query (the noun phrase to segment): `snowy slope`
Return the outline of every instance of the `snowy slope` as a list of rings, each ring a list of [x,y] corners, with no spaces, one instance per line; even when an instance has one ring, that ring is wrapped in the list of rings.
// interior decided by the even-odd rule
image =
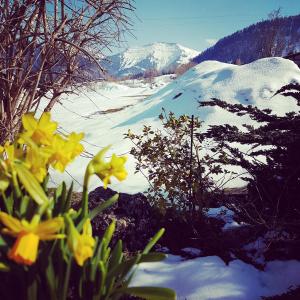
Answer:
[[[142,73],[148,70],[155,70],[159,72],[171,70],[178,66],[189,62],[189,61],[200,53],[196,50],[190,49],[175,43],[153,43],[142,47],[130,48],[118,54],[108,57],[108,62],[104,61],[103,63],[109,74],[114,76],[121,77],[129,75],[134,75]]]
[[[240,124],[248,122],[216,108],[207,108],[199,110],[198,105],[198,100],[206,100],[215,97],[235,103],[253,104],[263,108],[271,108],[280,114],[298,109],[293,100],[279,95],[272,97],[273,93],[282,86],[292,81],[300,82],[300,71],[293,62],[280,58],[261,59],[248,65],[238,66],[212,61],[201,63],[175,80],[170,80],[170,76],[156,77],[154,86],[140,81],[127,81],[122,84],[110,83],[103,83],[95,87],[95,91],[86,91],[77,96],[71,95],[64,100],[62,105],[57,105],[53,111],[53,118],[59,122],[64,130],[78,132],[82,131],[86,133],[84,145],[89,153],[95,153],[108,144],[112,144],[111,153],[123,154],[128,152],[133,145],[129,140],[124,140],[122,135],[130,129],[137,134],[146,125],[151,125],[155,128],[162,126],[158,118],[162,108],[173,111],[178,115],[185,114],[198,116],[205,121],[205,126],[212,124],[221,124],[227,122],[235,124]],[[148,187],[147,181],[141,173],[134,174],[135,160],[129,155],[127,166],[129,174],[128,179],[121,183],[114,181],[111,188],[121,191],[132,193],[143,191]],[[66,170],[80,183],[82,180],[85,167],[89,158],[81,157]],[[54,172],[52,178],[56,182],[63,178],[69,182],[73,179],[67,174],[61,176]],[[94,177],[90,189],[97,187],[100,183],[98,179]],[[231,181],[231,186],[242,186],[244,181]],[[80,184],[77,184],[76,188],[80,190]]]
[[[247,105],[254,105],[260,108],[269,108],[280,114],[297,109],[296,101],[289,101],[286,97],[278,96],[271,98],[274,93],[282,86],[294,80],[300,82],[300,69],[292,62],[282,58],[265,58],[246,65],[241,66],[223,63],[215,61],[206,61],[196,66],[188,71],[172,83],[167,86],[148,99],[143,103],[144,108],[140,109],[140,113],[123,123],[125,125],[133,124],[147,118],[153,118],[159,114],[163,108],[179,115],[184,113],[190,115],[194,114],[199,116],[201,120],[206,121],[206,125],[219,124],[232,121],[239,122],[238,118],[217,108],[212,108],[198,109],[198,101],[203,101],[208,100],[214,97],[220,99],[233,103],[239,103]]]

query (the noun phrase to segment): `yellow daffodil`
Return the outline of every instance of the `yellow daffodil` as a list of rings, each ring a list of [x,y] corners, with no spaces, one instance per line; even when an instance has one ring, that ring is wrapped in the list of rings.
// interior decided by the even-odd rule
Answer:
[[[84,150],[84,148],[79,142],[83,139],[84,135],[83,133],[79,133],[79,134],[72,132],[68,137],[67,148],[69,149],[71,156],[72,161],[76,156],[80,155]]]
[[[31,172],[39,182],[43,182],[43,181],[47,174],[47,164],[49,156],[44,155],[40,152],[37,152],[32,149],[28,149],[26,155],[26,162],[28,165]]]
[[[22,122],[24,129],[23,133],[21,133],[20,137],[21,143],[23,137],[30,137],[34,142],[38,144],[49,145],[51,144],[54,133],[56,131],[57,127],[57,123],[50,120],[51,116],[50,113],[43,113],[39,120],[35,119],[33,113],[29,113],[22,116]]]
[[[64,221],[62,217],[57,217],[46,221],[40,222],[40,216],[35,215],[31,221],[31,222],[24,220],[19,220],[3,212],[0,212],[0,221],[6,226],[1,232],[17,238],[12,248],[9,250],[8,255],[9,258],[20,264],[29,265],[33,264],[37,258],[39,242],[41,240],[51,240],[63,238],[66,236],[63,234],[56,234],[64,227]]]
[[[48,147],[47,150],[52,153],[49,159],[49,163],[58,171],[63,172],[68,164],[73,161],[75,157],[79,155],[84,149],[82,145],[78,142],[83,138],[83,133],[78,134],[72,133],[65,139],[59,135],[54,135],[51,146]]]
[[[105,162],[104,159],[104,155],[110,147],[106,147],[98,153],[90,163],[89,163],[87,171],[89,175],[96,174],[103,182],[104,188],[107,188],[107,185],[111,183],[110,179],[113,175],[115,177],[120,181],[125,180],[127,176],[127,172],[125,168],[125,164],[127,160],[128,159],[124,156],[118,157],[114,154],[113,154],[111,159],[109,162]]]
[[[53,153],[52,154],[49,159],[49,164],[50,162],[53,167],[53,168],[61,172],[63,172],[65,169],[67,165],[71,160],[71,155],[66,146],[67,144],[66,140],[59,135],[55,135],[52,142],[51,146],[49,147],[49,151]]]
[[[103,182],[104,188],[107,188],[107,185],[111,183],[110,177],[112,176],[116,177],[119,181],[125,180],[127,176],[127,172],[124,167],[124,166],[127,160],[126,156],[118,157],[114,154],[113,153],[111,160],[104,167],[99,173],[99,176]]]
[[[52,153],[47,148],[38,146],[29,138],[25,140],[27,145],[26,152],[26,156],[25,161],[26,165],[30,171],[35,177],[39,182],[43,182],[44,179],[47,174],[48,170],[48,162],[50,157]]]
[[[83,225],[83,229],[82,234],[79,233],[75,227],[71,219],[69,217],[68,219],[69,223],[69,227],[70,233],[69,231],[68,245],[70,250],[73,254],[77,263],[79,266],[83,266],[84,262],[89,258],[93,256],[94,247],[95,245],[95,241],[93,237],[92,236],[92,229],[90,221],[90,219],[87,219]]]

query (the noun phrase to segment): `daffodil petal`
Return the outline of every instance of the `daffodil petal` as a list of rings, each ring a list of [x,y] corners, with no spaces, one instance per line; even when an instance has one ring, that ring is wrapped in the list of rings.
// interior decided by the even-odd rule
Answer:
[[[26,129],[28,131],[34,131],[36,129],[37,125],[37,121],[34,117],[34,114],[32,113],[28,113],[22,116],[22,122],[24,129]]]
[[[61,217],[57,217],[52,219],[39,223],[41,224],[38,224],[36,229],[35,232],[38,235],[42,237],[43,236],[51,235],[57,232],[63,228],[64,224],[64,219]]]
[[[18,233],[23,230],[23,227],[20,221],[21,220],[19,220],[4,212],[0,212],[0,221],[8,228],[9,232]]]
[[[46,241],[51,240],[62,239],[66,238],[66,235],[64,234],[40,234],[39,236],[40,240]]]

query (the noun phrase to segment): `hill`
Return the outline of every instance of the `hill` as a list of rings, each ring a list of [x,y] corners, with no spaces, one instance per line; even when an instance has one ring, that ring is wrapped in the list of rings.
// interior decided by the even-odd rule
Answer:
[[[300,52],[300,15],[295,15],[297,16],[284,17],[276,19],[263,21],[257,23],[221,39],[217,43],[200,54],[194,59],[194,62],[199,63],[208,60],[217,60],[222,62],[231,63],[239,60],[243,63],[248,63],[264,57],[283,56],[296,52]]]

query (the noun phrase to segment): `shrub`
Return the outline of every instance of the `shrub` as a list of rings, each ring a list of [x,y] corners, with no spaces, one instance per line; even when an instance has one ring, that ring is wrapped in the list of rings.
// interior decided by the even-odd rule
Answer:
[[[105,188],[110,182],[111,175],[122,181],[128,176],[124,166],[126,158],[113,155],[110,161],[104,161],[104,156],[108,148],[102,150],[89,162],[84,178],[81,208],[77,211],[70,208],[72,187],[68,190],[64,182],[50,195],[46,186],[49,165],[62,172],[68,164],[84,150],[80,142],[84,134],[71,133],[68,137],[56,133],[57,123],[50,121],[50,113],[44,113],[38,121],[31,113],[22,117],[23,130],[14,144],[6,143],[1,149],[0,164],[1,176],[0,182],[1,202],[0,221],[2,228],[0,239],[0,299],[65,299],[69,298],[82,299],[118,299],[125,293],[149,299],[175,299],[175,293],[168,289],[149,287],[128,287],[138,263],[164,260],[164,254],[149,252],[163,233],[163,228],[153,237],[143,251],[127,260],[124,256],[120,239],[112,250],[109,245],[115,230],[115,221],[111,223],[102,237],[94,237],[92,233],[91,220],[103,210],[117,201],[117,194],[91,211],[88,210],[88,184],[91,176],[96,175],[101,179]]]
[[[170,207],[174,208],[178,211],[195,212],[202,212],[202,208],[207,206],[212,194],[218,190],[216,185],[212,179],[212,175],[221,173],[220,160],[220,153],[216,153],[211,156],[202,154],[203,147],[212,148],[209,144],[204,145],[202,137],[200,133],[201,123],[198,118],[191,117],[183,115],[178,118],[171,112],[168,116],[161,114],[159,117],[163,124],[162,129],[153,130],[151,126],[144,126],[143,132],[140,136],[129,131],[126,135],[135,145],[131,150],[131,154],[137,159],[136,172],[141,171],[147,178],[150,184],[147,195],[152,204],[156,205],[163,211]]]

